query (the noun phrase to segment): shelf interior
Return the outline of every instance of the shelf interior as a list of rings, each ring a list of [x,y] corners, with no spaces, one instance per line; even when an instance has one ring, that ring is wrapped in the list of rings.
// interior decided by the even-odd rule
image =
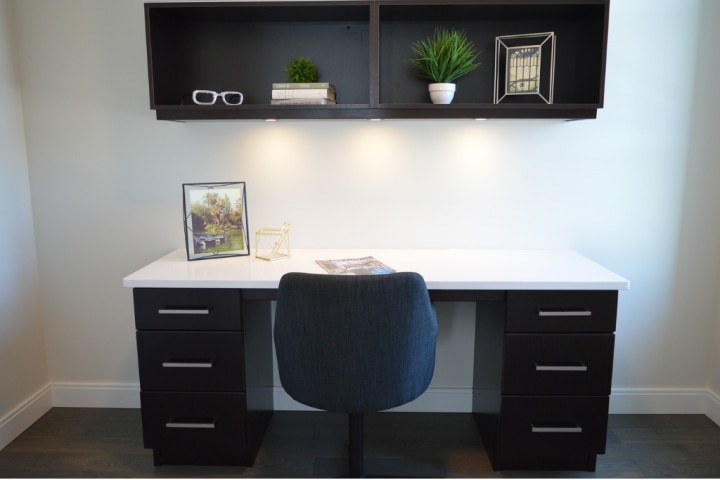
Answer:
[[[158,110],[158,118],[178,120],[288,118],[450,118],[471,118],[484,115],[490,118],[555,118],[562,114],[572,118],[595,118],[589,111],[603,107],[603,99],[608,3],[604,0],[518,3],[488,0],[458,0],[458,4],[427,2],[418,4],[368,1],[329,2],[179,3],[145,3],[146,14],[151,108]],[[498,105],[493,104],[495,73],[495,40],[496,36],[555,32],[556,48],[553,106],[534,95],[507,97]],[[426,85],[430,82],[419,78],[408,63],[411,44],[431,34],[437,26],[464,30],[480,51],[480,67],[457,81],[457,89],[452,106],[431,105]],[[270,106],[272,83],[286,81],[283,68],[295,57],[307,56],[318,65],[320,81],[335,84],[338,105],[318,106]],[[193,105],[190,94],[196,89],[241,91],[245,98],[241,107]]]

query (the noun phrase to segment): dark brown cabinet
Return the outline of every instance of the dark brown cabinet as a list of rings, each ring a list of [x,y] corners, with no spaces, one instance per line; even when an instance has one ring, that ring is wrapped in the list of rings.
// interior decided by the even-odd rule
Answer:
[[[341,1],[337,2],[145,3],[150,105],[160,120],[249,119],[521,118],[549,118],[570,119],[595,118],[603,100],[609,9],[609,0],[398,0]],[[529,34],[553,31],[557,37],[553,104],[517,97],[494,105],[495,36]],[[429,99],[426,80],[418,79],[407,63],[411,43],[427,36],[438,26],[464,29],[480,51],[481,67],[457,81],[456,99],[449,105],[433,105]],[[319,66],[320,80],[336,85],[337,105],[270,105],[272,83],[285,81],[283,67],[296,56],[308,56]],[[193,104],[190,93],[197,89],[241,91],[246,98],[241,106],[214,105],[202,106]]]
[[[611,386],[618,291],[520,290],[430,290],[432,301],[473,301],[476,305],[473,387],[473,414],[494,470],[542,469],[565,470],[595,470],[597,455],[605,452],[609,399]],[[144,445],[153,449],[155,464],[187,464],[252,465],[273,409],[273,358],[270,303],[276,297],[276,289],[134,288]]]
[[[252,465],[273,409],[272,388],[272,344],[268,304],[241,300],[242,291],[230,289],[149,289],[135,288],[133,292],[136,319],[144,447],[153,449],[155,464],[181,464]]]
[[[617,291],[508,291],[505,302],[478,302],[477,309],[473,412],[494,469],[512,469],[595,470],[597,454],[605,453],[609,399],[613,364],[614,336],[617,301]]]

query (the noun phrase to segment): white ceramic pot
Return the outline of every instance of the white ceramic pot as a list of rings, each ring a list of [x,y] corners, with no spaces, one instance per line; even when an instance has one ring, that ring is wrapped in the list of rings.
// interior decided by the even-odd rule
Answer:
[[[433,83],[429,85],[429,93],[433,104],[450,104],[452,101],[457,86],[453,83]]]

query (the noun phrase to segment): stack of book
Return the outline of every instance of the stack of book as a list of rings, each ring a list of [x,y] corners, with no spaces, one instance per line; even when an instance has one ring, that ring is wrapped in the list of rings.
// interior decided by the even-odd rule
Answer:
[[[317,83],[273,83],[271,105],[327,105],[336,103],[335,87],[331,83],[323,82]]]

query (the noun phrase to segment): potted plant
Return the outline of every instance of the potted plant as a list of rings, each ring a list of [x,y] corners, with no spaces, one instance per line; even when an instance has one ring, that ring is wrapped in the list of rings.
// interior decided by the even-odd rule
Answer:
[[[318,78],[318,70],[315,64],[307,57],[296,57],[290,61],[290,63],[285,67],[284,71],[288,82],[295,83],[309,83],[316,82]]]
[[[433,81],[429,86],[430,97],[433,103],[450,104],[455,93],[455,80],[477,68],[481,64],[475,62],[480,52],[476,50],[473,42],[468,39],[464,31],[452,29],[436,28],[433,34],[425,39],[412,43],[411,47],[414,57],[406,61],[411,65],[417,67],[419,76]]]

